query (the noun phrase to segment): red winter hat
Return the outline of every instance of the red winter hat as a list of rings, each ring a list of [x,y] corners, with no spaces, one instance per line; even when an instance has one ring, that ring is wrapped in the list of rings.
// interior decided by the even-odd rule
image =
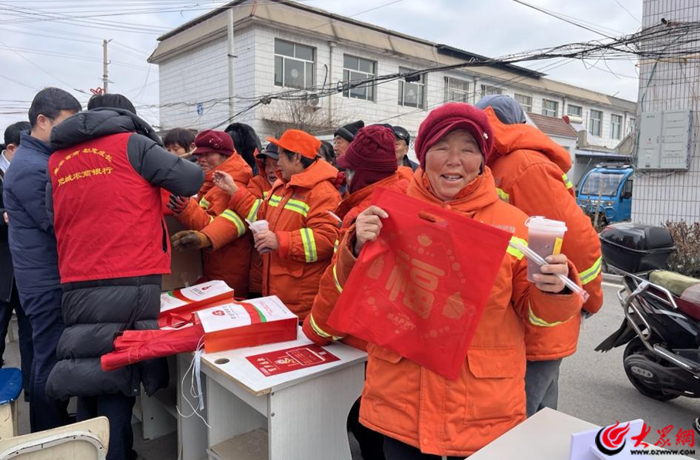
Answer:
[[[337,159],[338,165],[342,168],[356,171],[363,170],[392,173],[396,171],[398,167],[395,151],[395,139],[392,130],[386,127],[378,125],[373,125],[360,129],[354,138],[344,155]]]
[[[372,125],[359,130],[344,155],[337,159],[340,168],[353,170],[354,174],[348,188],[351,194],[394,174],[398,167],[395,151],[393,130],[379,125]]]
[[[197,135],[194,142],[196,149],[193,153],[195,155],[199,155],[209,153],[219,153],[223,155],[231,156],[234,152],[235,148],[231,137],[226,132],[211,130],[204,130]]]
[[[447,103],[431,111],[428,116],[421,124],[415,142],[415,150],[421,166],[425,170],[425,159],[427,151],[451,131],[458,129],[464,129],[472,135],[479,146],[486,164],[493,147],[493,134],[487,118],[482,111],[466,103]]]

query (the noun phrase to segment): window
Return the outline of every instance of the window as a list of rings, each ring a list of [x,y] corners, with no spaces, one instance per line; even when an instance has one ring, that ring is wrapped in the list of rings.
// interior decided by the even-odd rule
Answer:
[[[628,199],[632,197],[633,187],[633,181],[632,176],[629,176],[627,180],[624,184],[622,189],[621,198]]]
[[[399,90],[398,101],[399,105],[403,106],[420,108],[424,108],[424,94],[426,77],[424,73],[417,82],[407,82],[404,80],[399,80]],[[399,69],[399,73],[407,73],[412,72],[415,70],[401,67]]]
[[[611,137],[618,140],[622,138],[622,128],[623,118],[622,116],[613,114],[611,117]]]
[[[450,77],[445,77],[445,102],[460,102],[469,103],[469,91],[470,85],[468,81],[458,79]]]
[[[635,130],[636,126],[636,122],[635,118],[628,118],[627,129],[627,133],[633,132]]]
[[[543,103],[542,114],[546,116],[553,117],[558,117],[558,102],[550,100],[543,99]]]
[[[603,112],[596,110],[590,110],[589,131],[592,135],[600,137],[602,133],[602,124]]]
[[[275,41],[275,70],[274,85],[279,86],[301,89],[314,87],[315,83],[315,49],[311,47],[277,39]]]
[[[523,95],[515,93],[514,95],[514,99],[521,105],[522,109],[526,112],[532,112],[532,98],[531,96]]]
[[[624,174],[606,173],[601,173],[595,172],[589,174],[584,184],[583,189],[581,192],[584,195],[599,195],[602,187],[602,196],[615,196],[624,177]]]
[[[488,85],[483,85],[482,83],[481,88],[481,97],[487,96],[490,95],[496,95],[503,94],[503,90],[500,88],[494,86]]]
[[[344,67],[343,80],[346,82],[356,82],[374,78],[376,75],[376,62],[369,60],[345,54],[344,57]],[[375,85],[371,82],[357,87],[345,89],[342,96],[352,98],[375,101]]]
[[[568,105],[567,108],[567,115],[582,118],[583,116],[583,110],[581,106],[572,105]]]

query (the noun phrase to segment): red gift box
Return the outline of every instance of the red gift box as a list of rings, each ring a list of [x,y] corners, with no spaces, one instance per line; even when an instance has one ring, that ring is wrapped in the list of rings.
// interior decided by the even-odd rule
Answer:
[[[298,317],[293,314],[276,296],[270,296],[237,303],[229,303],[205,309],[197,312],[197,323],[202,325],[204,332],[204,341],[205,351],[209,353],[238,348],[256,346],[271,343],[295,340],[297,336]]]

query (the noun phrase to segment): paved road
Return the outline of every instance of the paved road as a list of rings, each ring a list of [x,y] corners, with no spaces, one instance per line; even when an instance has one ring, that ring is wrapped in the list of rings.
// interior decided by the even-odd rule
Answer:
[[[674,425],[674,437],[671,443],[675,446],[675,434],[681,426],[685,431],[691,428],[692,420],[700,415],[700,400],[681,398],[666,402],[660,402],[644,397],[631,384],[625,375],[622,363],[623,347],[604,354],[594,351],[595,347],[610,334],[618,328],[623,318],[623,313],[616,296],[616,287],[605,285],[605,304],[599,313],[586,321],[580,339],[577,353],[564,361],[560,378],[560,389],[559,410],[596,424],[602,425],[641,418],[653,428],[645,441],[654,443],[659,439],[656,431],[670,425]],[[700,454],[700,436],[696,441],[696,452]]]
[[[559,410],[599,425],[642,418],[653,428],[646,441],[653,443],[659,438],[655,430],[674,424],[676,434],[679,427],[690,430],[692,420],[700,414],[700,401],[684,398],[662,403],[647,398],[638,393],[627,380],[622,365],[622,348],[603,354],[595,352],[594,348],[620,325],[623,315],[615,294],[617,289],[612,286],[605,286],[605,305],[599,313],[587,321],[582,332],[577,353],[564,361],[560,381],[560,393]],[[177,458],[176,437],[172,435],[145,444],[139,435],[139,425],[135,429],[137,451],[147,460],[173,460]],[[5,358],[8,366],[17,366],[18,360],[17,342],[9,343]],[[27,405],[20,404],[21,432],[26,433],[28,429]],[[359,459],[357,447],[353,445],[353,457]],[[700,446],[695,449],[700,453]]]

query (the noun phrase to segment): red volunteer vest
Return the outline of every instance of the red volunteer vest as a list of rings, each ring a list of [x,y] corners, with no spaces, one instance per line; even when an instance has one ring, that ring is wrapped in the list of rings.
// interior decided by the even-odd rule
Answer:
[[[89,141],[53,153],[49,160],[49,173],[53,189],[54,225],[57,242],[59,269],[62,283],[162,274],[170,273],[170,245],[161,208],[161,191],[141,177],[130,164],[127,153],[127,142],[132,133],[121,133]]]

